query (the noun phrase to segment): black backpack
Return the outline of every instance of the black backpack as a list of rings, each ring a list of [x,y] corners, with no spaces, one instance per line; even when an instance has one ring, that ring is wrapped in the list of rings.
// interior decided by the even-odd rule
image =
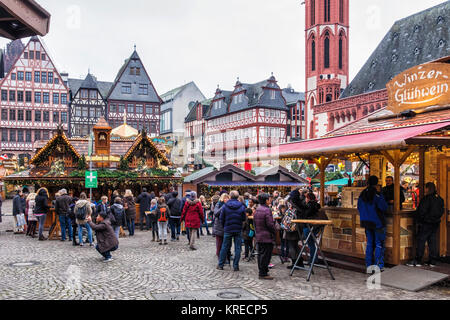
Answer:
[[[76,219],[81,220],[85,220],[86,218],[87,211],[86,206],[87,205],[80,207],[79,206],[76,210]]]
[[[438,223],[440,222],[445,211],[445,206],[444,201],[440,196],[436,195],[432,196],[430,205],[429,212],[424,218],[425,222],[428,223]]]
[[[124,208],[120,209],[119,208],[115,206],[111,208],[113,213],[113,216],[115,220],[113,224],[115,224],[119,223],[123,221],[124,212]]]

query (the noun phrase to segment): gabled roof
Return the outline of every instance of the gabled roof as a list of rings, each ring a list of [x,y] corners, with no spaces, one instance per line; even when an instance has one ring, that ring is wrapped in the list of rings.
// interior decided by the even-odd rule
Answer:
[[[96,85],[98,90],[103,98],[106,99],[107,95],[113,84],[112,82],[97,81],[95,77],[91,75],[91,78],[95,79]],[[75,96],[77,92],[78,92],[80,88],[87,88],[89,87],[84,87],[84,83],[86,79],[85,80],[77,79],[68,79],[68,84],[69,88],[72,92],[73,96]]]
[[[297,182],[309,185],[309,182],[305,179],[301,177],[297,174],[286,169],[285,167],[281,166],[275,166],[259,174],[256,178],[257,181],[264,181],[264,179],[268,176],[276,175],[277,174],[281,174],[288,177],[294,181],[291,182]]]
[[[389,81],[394,77],[404,71],[414,66],[439,59],[443,57],[450,56],[450,0],[441,4],[410,16],[396,22],[347,88],[342,93],[341,98],[345,98],[373,91],[384,89]]]
[[[300,101],[305,101],[305,93],[301,92],[296,92],[294,89],[290,88],[286,88],[282,90],[282,94],[286,101],[287,106],[291,105],[296,104]]]
[[[80,155],[70,142],[68,138],[65,135],[63,131],[61,131],[56,134],[48,141],[44,147],[39,150],[31,160],[30,163],[34,165],[39,163],[42,159],[40,158],[43,156],[47,153],[51,153],[50,147],[55,144],[62,142],[66,145],[73,154],[78,160],[81,156]]]
[[[163,103],[157,92],[136,50],[135,49],[129,59],[127,59],[120,69],[115,79],[114,83],[106,97],[109,100],[113,100],[132,101],[148,103]],[[122,93],[121,83],[130,83],[132,88],[131,90],[131,94],[126,94]],[[142,95],[138,94],[139,84],[148,84],[148,95]],[[138,67],[142,69],[140,75],[131,75],[127,71],[129,66],[132,67]]]
[[[230,164],[223,167],[219,170],[213,167],[210,169],[208,168],[202,169],[206,171],[204,171],[200,174],[197,175],[198,177],[194,179],[188,176],[188,177],[184,179],[185,182],[188,181],[191,183],[196,184],[202,183],[208,181],[214,177],[214,178],[219,174],[227,172],[232,172],[243,177],[249,181],[254,182],[255,180],[255,176],[231,164]],[[206,172],[209,171],[204,169],[209,169],[210,171],[211,172]]]
[[[154,150],[157,156],[157,157],[161,159],[161,164],[168,165],[172,164],[171,163],[164,153],[162,153],[148,136],[149,135],[141,133],[136,139],[124,156],[125,159],[127,159],[132,155],[135,150],[141,143],[144,140],[149,143],[150,147]]]
[[[173,89],[165,93],[160,96],[164,104],[172,100],[182,91],[187,87],[192,84],[196,84],[192,81],[188,83],[179,87]]]
[[[216,168],[214,167],[207,167],[193,173],[190,175],[184,178],[184,183],[190,183],[203,177],[212,172],[216,171]]]
[[[204,118],[209,110],[212,99],[208,99],[201,102],[196,101],[198,102],[193,103],[193,106],[185,119],[185,123],[191,122],[197,120],[197,108],[196,108],[200,102],[202,105],[202,117]]]

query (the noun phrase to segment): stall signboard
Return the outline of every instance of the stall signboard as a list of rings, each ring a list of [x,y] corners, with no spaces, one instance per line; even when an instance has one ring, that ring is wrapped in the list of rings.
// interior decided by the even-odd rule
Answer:
[[[442,63],[430,63],[411,68],[393,78],[387,85],[387,89],[389,98],[389,104],[387,108],[397,114],[409,110],[423,109],[430,106],[445,105],[450,103],[450,64]]]

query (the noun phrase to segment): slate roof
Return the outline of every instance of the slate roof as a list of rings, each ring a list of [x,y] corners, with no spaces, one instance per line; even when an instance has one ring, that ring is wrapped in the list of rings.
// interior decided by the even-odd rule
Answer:
[[[398,74],[414,66],[439,59],[443,57],[450,56],[450,0],[441,4],[410,16],[396,22],[356,76],[347,88],[342,92],[341,99],[373,91],[384,89],[389,81]]]
[[[184,178],[184,183],[190,183],[193,181],[203,177],[204,176],[212,172],[216,171],[216,168],[214,167],[207,167],[193,173],[190,175]]]
[[[85,83],[86,79],[85,80],[79,79],[70,79],[69,77],[68,82],[68,86],[71,91],[72,91],[72,95],[75,96],[79,89],[83,87],[84,88],[91,88],[88,86],[89,87],[84,87],[84,85],[92,85],[91,80]],[[94,76],[91,75],[91,78],[96,81],[96,85],[100,93],[105,100],[113,84],[112,82],[97,81]]]
[[[283,97],[284,97],[288,106],[291,105],[295,104],[299,101],[305,101],[305,93],[301,92],[296,92],[294,89],[290,88],[286,88],[282,90]]]
[[[199,102],[198,101],[196,102],[192,102],[189,104],[193,104],[192,108],[190,108],[190,111],[185,119],[185,123],[192,122],[190,121],[195,121],[197,118],[196,107]],[[205,117],[210,107],[212,99],[208,99],[201,102],[203,110],[202,111],[202,116]]]
[[[167,103],[174,99],[176,95],[182,91],[185,88],[191,84],[195,83],[192,81],[184,85],[173,89],[165,93],[160,96],[163,101],[163,103]]]

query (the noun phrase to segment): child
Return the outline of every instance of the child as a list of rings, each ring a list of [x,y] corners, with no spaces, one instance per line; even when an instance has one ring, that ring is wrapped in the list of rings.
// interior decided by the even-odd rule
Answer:
[[[152,232],[152,242],[155,242],[155,234],[156,236],[156,241],[160,242],[159,241],[159,236],[157,222],[157,211],[156,213],[157,207],[157,199],[152,199],[151,203],[150,212],[150,220]]]
[[[252,252],[253,248],[253,241],[255,234],[254,230],[255,230],[252,219],[251,221],[248,217],[253,215],[253,211],[250,207],[245,210],[246,215],[246,219],[243,225],[243,237],[245,249],[245,258],[247,259],[249,258],[249,254]]]
[[[158,204],[156,211],[156,216],[158,228],[159,240],[159,245],[163,245],[163,241],[164,241],[164,245],[167,245],[167,227],[170,216],[170,210],[168,206],[166,204],[165,200],[162,196],[158,202],[159,206]]]

